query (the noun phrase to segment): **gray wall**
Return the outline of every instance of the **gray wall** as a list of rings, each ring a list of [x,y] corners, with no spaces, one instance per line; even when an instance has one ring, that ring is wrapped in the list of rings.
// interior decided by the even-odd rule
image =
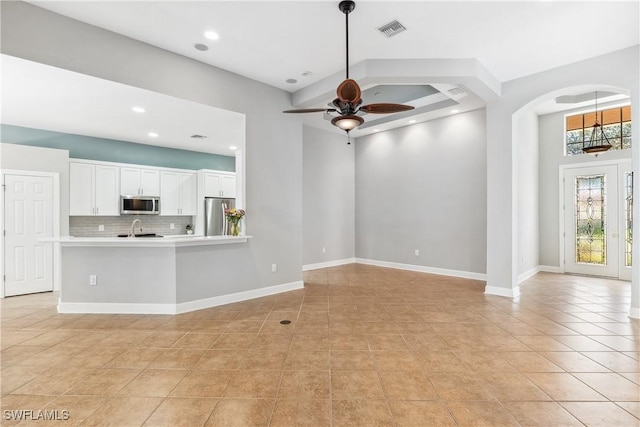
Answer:
[[[234,284],[236,292],[268,286],[299,281],[302,275],[302,131],[299,119],[283,115],[280,111],[291,108],[289,93],[114,33],[55,14],[23,2],[2,2],[2,53],[142,88],[196,102],[246,114],[246,231],[255,237],[243,245],[225,267],[232,271],[243,271],[247,265],[251,265],[246,274],[238,275]],[[271,273],[272,263],[278,263],[278,272]]]
[[[60,298],[61,303],[122,303],[145,304],[176,304],[176,283],[177,269],[175,259],[175,248],[170,247],[152,248],[138,247],[62,247],[62,282]],[[97,275],[97,286],[89,286],[89,275]]]
[[[595,157],[585,154],[570,156],[564,156],[564,135],[565,129],[564,125],[565,115],[584,111],[584,108],[540,116],[538,120],[539,132],[539,204],[540,238],[539,259],[540,265],[559,267],[559,209],[559,169],[560,165],[566,165],[590,162],[602,162],[631,158],[631,150],[620,150],[607,152]],[[607,108],[606,104],[600,108]]]
[[[486,142],[485,109],[470,112],[359,138],[356,142],[356,257],[361,258],[483,274],[486,264]],[[420,255],[414,256],[414,249],[419,249]]]
[[[0,169],[8,169],[30,171],[53,172],[59,174],[60,196],[60,235],[65,236],[69,234],[69,223],[68,219],[69,209],[69,159],[68,152],[64,150],[34,147],[0,143]]]
[[[355,209],[354,144],[347,145],[346,136],[306,126],[303,130],[304,141],[303,152],[303,264],[306,265],[355,258]],[[321,252],[324,246],[326,253]]]

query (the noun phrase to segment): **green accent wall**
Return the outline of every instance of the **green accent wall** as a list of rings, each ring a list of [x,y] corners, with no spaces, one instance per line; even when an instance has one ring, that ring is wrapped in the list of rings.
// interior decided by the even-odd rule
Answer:
[[[99,138],[73,134],[69,134],[17,126],[0,124],[0,142],[4,143],[33,146],[68,150],[71,158],[153,166],[196,170],[203,169],[209,169],[225,171],[235,171],[235,157],[162,147],[116,140]]]

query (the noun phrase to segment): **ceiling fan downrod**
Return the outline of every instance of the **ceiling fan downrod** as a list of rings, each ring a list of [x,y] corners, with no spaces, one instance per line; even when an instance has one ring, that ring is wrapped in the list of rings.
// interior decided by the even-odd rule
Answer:
[[[346,79],[349,79],[349,18],[348,20],[349,15],[355,8],[355,2],[350,0],[344,0],[339,3],[339,10],[345,14],[345,26],[346,32],[345,30],[346,44],[345,42],[346,50]]]

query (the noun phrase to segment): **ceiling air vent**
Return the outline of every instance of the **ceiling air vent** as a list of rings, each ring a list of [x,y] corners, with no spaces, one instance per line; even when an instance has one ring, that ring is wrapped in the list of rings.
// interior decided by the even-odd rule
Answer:
[[[398,34],[406,30],[404,26],[396,20],[395,20],[376,29],[389,38]]]
[[[207,136],[196,134],[192,135],[191,134],[191,138],[196,139],[206,139],[207,137]]]

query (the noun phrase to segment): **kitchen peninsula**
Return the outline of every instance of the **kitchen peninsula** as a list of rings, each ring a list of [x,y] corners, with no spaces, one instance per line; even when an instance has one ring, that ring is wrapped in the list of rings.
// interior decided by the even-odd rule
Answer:
[[[62,313],[117,313],[176,314],[230,303],[300,288],[301,282],[256,289],[251,289],[249,284],[241,284],[240,270],[252,269],[251,260],[237,261],[247,252],[242,250],[252,236],[178,236],[154,238],[89,238],[69,237],[53,239],[61,248],[61,287],[58,311]]]

